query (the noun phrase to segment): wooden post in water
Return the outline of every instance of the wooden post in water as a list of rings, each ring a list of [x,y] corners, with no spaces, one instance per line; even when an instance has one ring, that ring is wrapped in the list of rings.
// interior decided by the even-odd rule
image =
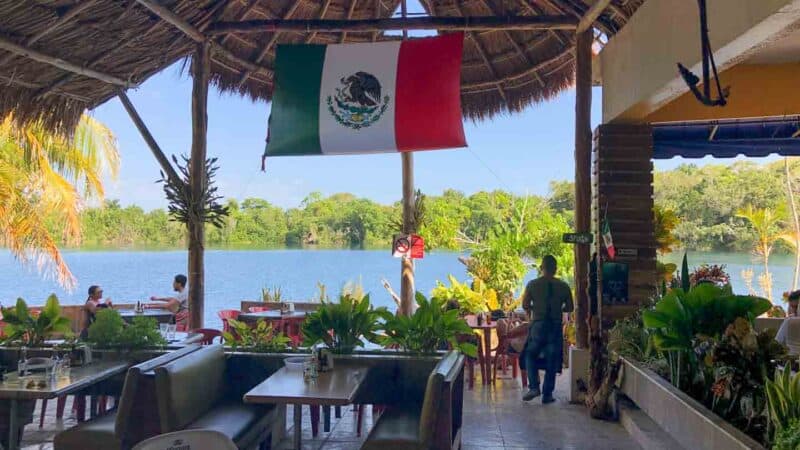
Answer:
[[[202,42],[196,45],[192,71],[193,79],[192,104],[192,142],[189,173],[189,188],[195,201],[201,197],[206,187],[207,181],[205,167],[207,148],[207,104],[210,64],[210,47],[208,42]],[[204,315],[204,218],[196,213],[191,214],[187,225],[189,242],[188,249],[188,272],[190,317],[189,324],[190,329],[203,327]]]
[[[591,121],[591,67],[593,32],[590,26],[589,30],[576,34],[576,72],[575,76],[576,90],[575,123],[575,232],[582,233],[590,231],[591,209],[591,156],[592,144]],[[575,248],[574,282],[576,294],[576,341],[578,348],[588,348],[589,336],[587,320],[589,316],[588,279],[589,245],[577,244]]]
[[[409,152],[401,152],[402,170],[402,189],[403,197],[402,202],[403,224],[403,233],[408,234],[415,233],[414,215],[415,215],[413,160],[413,153]],[[400,314],[407,315],[412,315],[414,308],[415,297],[414,278],[414,265],[413,260],[409,257],[403,257],[401,260],[401,296]],[[407,15],[407,9],[406,0],[401,0],[401,13],[404,19]],[[407,30],[403,29],[403,39],[407,39]]]

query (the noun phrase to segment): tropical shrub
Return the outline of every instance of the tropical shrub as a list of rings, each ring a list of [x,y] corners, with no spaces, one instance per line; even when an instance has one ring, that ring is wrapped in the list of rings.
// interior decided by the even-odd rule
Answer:
[[[259,320],[254,327],[237,320],[229,319],[228,323],[231,330],[223,333],[223,337],[226,343],[235,349],[244,349],[249,351],[262,353],[271,352],[281,352],[286,350],[292,340],[281,332],[276,332],[271,325],[265,320]]]
[[[474,290],[466,283],[461,283],[452,275],[448,275],[448,280],[451,286],[447,286],[440,281],[437,281],[437,285],[431,292],[431,297],[436,299],[443,305],[450,301],[456,301],[462,314],[472,314],[488,311],[487,299],[482,293]],[[494,303],[497,304],[497,296],[492,289],[486,289],[494,294]]]
[[[704,264],[694,269],[689,278],[692,286],[696,286],[697,284],[706,282],[715,284],[719,286],[723,286],[730,283],[730,277],[725,269],[726,265],[714,265]]]
[[[795,418],[790,421],[789,426],[784,428],[776,434],[774,444],[772,448],[774,450],[796,450],[800,448],[800,419]]]
[[[765,390],[767,398],[769,423],[771,428],[779,434],[784,430],[790,427],[793,421],[800,420],[800,373],[792,374],[789,368],[775,369],[774,381],[767,379],[765,383]]]
[[[17,299],[15,307],[2,309],[3,320],[6,324],[4,331],[6,335],[4,342],[9,343],[15,343],[27,346],[35,346],[43,344],[46,338],[56,334],[71,335],[71,324],[69,319],[61,315],[61,309],[57,297],[53,294],[48,297],[45,306],[37,317],[31,314],[26,302],[21,298]]]
[[[155,319],[143,316],[134,318],[131,323],[126,325],[119,312],[113,309],[99,309],[96,314],[95,322],[88,327],[86,341],[98,348],[114,348],[130,350],[163,346],[167,343],[158,330],[158,324]]]
[[[271,289],[267,287],[262,289],[262,295],[261,293],[262,302],[273,303],[279,303],[283,300],[282,290],[280,286],[276,286]]]
[[[386,308],[373,308],[370,302],[369,294],[358,300],[349,295],[340,296],[338,303],[323,303],[316,311],[309,313],[303,325],[302,330],[305,345],[310,346],[322,342],[335,353],[352,353],[355,348],[364,346],[364,340],[374,343],[377,339],[377,333],[381,326],[380,319],[387,317],[389,313]]]
[[[465,321],[458,316],[458,310],[445,310],[446,305],[443,299],[432,297],[429,301],[422,293],[416,293],[417,310],[410,316],[398,316],[388,315],[385,319],[384,329],[385,335],[380,339],[381,343],[387,346],[396,346],[406,351],[417,353],[431,353],[449,346],[460,351],[468,356],[477,357],[477,347],[474,343],[464,342],[462,337],[472,335],[472,330]]]

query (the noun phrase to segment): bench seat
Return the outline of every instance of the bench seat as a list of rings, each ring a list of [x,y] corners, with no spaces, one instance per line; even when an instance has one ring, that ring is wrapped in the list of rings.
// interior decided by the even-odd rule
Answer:
[[[212,409],[201,415],[185,429],[204,429],[218,431],[229,437],[236,443],[250,443],[256,441],[260,436],[271,433],[275,405],[257,405],[245,404],[240,400],[228,400],[214,405]]]
[[[420,425],[420,409],[404,408],[390,408],[383,412],[369,434],[369,438],[361,448],[364,450],[384,450],[388,449],[397,450],[415,450],[420,449],[420,444],[421,440],[419,435]]]
[[[122,441],[115,436],[116,412],[92,420],[80,423],[74,427],[57,434],[54,439],[54,449],[79,449],[91,446],[92,450],[118,450],[122,448]]]

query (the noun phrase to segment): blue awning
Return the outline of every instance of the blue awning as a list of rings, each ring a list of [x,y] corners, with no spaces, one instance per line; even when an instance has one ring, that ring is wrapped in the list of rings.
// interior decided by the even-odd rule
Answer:
[[[702,158],[708,156],[719,158],[732,158],[740,155],[752,157],[762,157],[774,154],[785,156],[800,156],[800,117],[755,120],[754,119],[718,122],[703,122],[659,124],[653,126],[654,152],[654,159],[668,159],[679,156],[685,158]]]

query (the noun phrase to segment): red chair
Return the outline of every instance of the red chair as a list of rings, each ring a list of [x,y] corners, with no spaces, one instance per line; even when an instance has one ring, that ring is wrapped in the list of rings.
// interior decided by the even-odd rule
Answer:
[[[222,320],[223,326],[223,332],[229,332],[230,328],[228,322],[229,319],[237,320],[239,316],[240,312],[239,310],[222,310],[218,312],[218,317]]]
[[[518,322],[507,319],[500,320],[509,320],[506,326],[501,326],[499,322],[497,329],[498,339],[498,345],[495,350],[495,355],[492,361],[492,371],[491,380],[493,385],[497,378],[498,365],[504,373],[510,364],[512,368],[512,379],[516,379],[518,373],[520,372],[523,388],[527,387],[527,376],[526,371],[520,371],[519,366],[520,353],[512,351],[511,340],[520,337],[527,336],[528,332],[527,322]],[[507,330],[511,328],[510,332]]]
[[[274,310],[276,309],[268,306],[252,306],[250,307],[249,308],[249,312],[252,313],[256,313],[270,311]]]
[[[201,328],[199,329],[195,329],[190,331],[190,333],[198,333],[204,335],[200,343],[202,345],[212,345],[215,338],[219,338],[222,339],[222,333],[220,330],[205,328]]]

